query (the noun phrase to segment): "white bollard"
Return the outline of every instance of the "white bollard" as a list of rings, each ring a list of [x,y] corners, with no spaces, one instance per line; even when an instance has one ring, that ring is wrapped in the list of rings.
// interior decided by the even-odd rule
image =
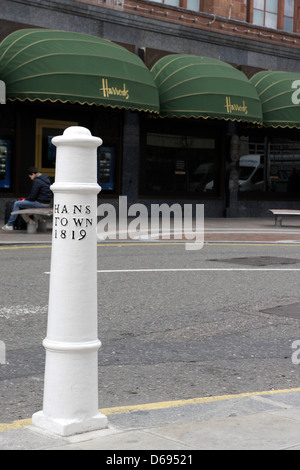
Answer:
[[[54,137],[52,141],[57,148],[55,181],[51,188],[54,194],[52,246],[47,336],[43,343],[46,350],[45,376],[43,409],[32,416],[33,425],[51,433],[66,436],[104,428],[107,426],[107,417],[98,412],[98,350],[101,345],[97,335],[97,194],[101,189],[97,183],[97,147],[102,145],[102,139],[92,136],[89,130],[81,127],[69,127],[62,136]]]

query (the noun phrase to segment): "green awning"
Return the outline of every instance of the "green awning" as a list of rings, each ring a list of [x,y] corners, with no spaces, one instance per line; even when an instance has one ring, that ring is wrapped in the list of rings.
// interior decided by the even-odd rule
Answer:
[[[160,112],[161,116],[176,117],[213,118],[240,121],[261,124],[262,120],[261,104],[256,89],[243,73],[226,63],[216,59],[186,55],[168,55],[159,60],[151,70],[160,95]]]
[[[24,100],[55,101],[105,106],[153,112],[159,112],[159,105],[158,92],[151,73],[139,57],[122,47],[110,41],[88,35],[70,32],[41,29],[23,29],[15,32],[6,37],[0,45],[0,79],[6,83],[7,100]]]
[[[300,128],[300,74],[295,73],[264,71],[256,74],[250,79],[256,88],[262,104],[263,116],[263,122],[265,126],[272,127],[293,127]]]

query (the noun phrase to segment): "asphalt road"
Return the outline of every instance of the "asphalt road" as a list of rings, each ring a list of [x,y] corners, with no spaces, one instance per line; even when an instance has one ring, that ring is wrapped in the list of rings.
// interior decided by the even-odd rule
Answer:
[[[299,319],[273,313],[265,313],[266,309],[300,303],[300,244],[207,244],[200,251],[185,251],[183,243],[114,243],[106,242],[98,246],[98,270],[99,338],[102,344],[99,353],[99,408],[277,389],[300,387],[300,366],[292,363],[292,343],[300,338],[300,306]],[[31,417],[33,413],[42,409],[44,364],[45,354],[42,343],[46,335],[49,276],[51,248],[47,247],[0,247],[0,340],[5,342],[7,364],[0,366],[0,423]],[[265,266],[258,266],[259,260],[265,259]],[[247,258],[238,263],[232,261],[236,258]]]

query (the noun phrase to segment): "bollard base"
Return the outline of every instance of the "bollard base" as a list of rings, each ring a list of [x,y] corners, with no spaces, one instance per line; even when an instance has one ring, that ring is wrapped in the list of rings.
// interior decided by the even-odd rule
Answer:
[[[57,419],[51,418],[45,415],[43,411],[39,411],[32,416],[32,425],[38,429],[45,431],[51,434],[66,437],[78,434],[87,433],[85,432],[95,431],[106,428],[108,425],[108,421],[106,416],[100,413],[92,417],[85,420],[79,420]]]

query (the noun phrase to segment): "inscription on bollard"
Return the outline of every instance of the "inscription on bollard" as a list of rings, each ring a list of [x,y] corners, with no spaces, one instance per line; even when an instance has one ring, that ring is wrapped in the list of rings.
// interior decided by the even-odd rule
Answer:
[[[91,217],[91,205],[73,205],[69,207],[68,205],[54,204],[54,238],[68,239],[75,240],[82,240],[86,237],[88,228],[94,226],[94,222],[93,217]]]

